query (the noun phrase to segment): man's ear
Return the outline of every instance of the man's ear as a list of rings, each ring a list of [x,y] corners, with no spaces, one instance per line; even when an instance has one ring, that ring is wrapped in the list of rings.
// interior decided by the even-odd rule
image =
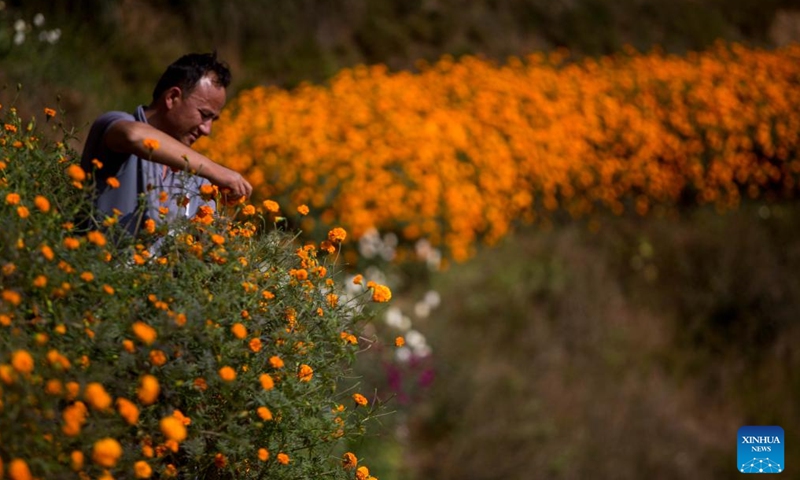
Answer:
[[[175,107],[182,99],[182,91],[178,86],[173,86],[168,89],[164,94],[165,107],[169,110]]]

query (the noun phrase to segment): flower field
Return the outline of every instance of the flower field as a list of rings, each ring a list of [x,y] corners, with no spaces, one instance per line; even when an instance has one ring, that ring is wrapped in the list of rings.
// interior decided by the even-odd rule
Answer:
[[[499,65],[474,57],[444,58],[432,65],[419,64],[419,72],[390,72],[381,65],[343,70],[325,86],[305,85],[291,91],[262,86],[243,92],[228,105],[212,137],[197,143],[207,154],[246,174],[260,196],[280,199],[287,206],[309,205],[321,215],[303,220],[303,231],[320,232],[339,222],[357,238],[372,228],[396,232],[409,243],[422,238],[445,247],[453,259],[468,259],[479,242],[495,243],[519,222],[547,221],[556,211],[586,218],[601,210],[642,214],[684,205],[713,204],[722,209],[734,208],[744,198],[776,199],[796,196],[799,169],[798,148],[800,141],[800,45],[770,51],[720,44],[708,51],[681,56],[630,51],[610,57],[569,61],[567,53],[535,54]]]
[[[46,125],[24,121],[8,106],[0,108],[0,343],[0,477],[12,480],[87,478],[371,478],[367,467],[342,442],[363,435],[366,422],[382,409],[373,392],[363,391],[348,375],[358,350],[373,339],[359,339],[361,325],[372,316],[372,304],[390,300],[390,289],[366,280],[344,292],[336,259],[347,244],[347,231],[334,227],[322,243],[301,243],[274,228],[276,203],[233,206],[218,213],[205,209],[194,219],[168,225],[146,222],[140,236],[127,235],[113,217],[99,217],[84,194],[93,188],[91,173],[79,168],[67,142],[42,141],[41,128],[57,128],[57,111],[45,109]]]

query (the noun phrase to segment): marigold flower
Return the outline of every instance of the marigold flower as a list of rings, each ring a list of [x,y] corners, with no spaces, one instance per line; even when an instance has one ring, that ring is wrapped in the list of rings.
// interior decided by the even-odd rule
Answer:
[[[387,286],[381,285],[375,285],[373,289],[372,299],[374,302],[383,303],[387,302],[391,299],[392,295],[391,290]]]
[[[264,390],[270,390],[274,388],[274,381],[272,377],[268,374],[265,373],[260,375],[259,380],[261,385]]]
[[[115,289],[111,286],[107,284],[104,284],[102,288],[105,293],[109,295],[113,295],[115,293]]]
[[[279,464],[285,465],[289,464],[290,460],[289,456],[281,451],[276,457],[277,460]]]
[[[123,453],[122,448],[118,441],[109,437],[96,441],[93,447],[92,458],[95,463],[102,467],[109,468],[114,467]]]
[[[217,468],[224,468],[227,464],[227,458],[221,453],[217,453],[214,459],[214,463]]]
[[[6,314],[0,314],[0,326],[10,326],[11,324],[12,318],[10,315]]]
[[[313,377],[313,369],[309,365],[303,364],[300,367],[298,374],[298,378],[303,382],[309,382]]]
[[[140,380],[140,384],[137,390],[137,396],[141,403],[145,405],[149,405],[154,404],[160,393],[160,386],[158,380],[153,375],[143,375]]]
[[[365,406],[368,404],[368,400],[362,395],[358,393],[356,393],[352,395],[352,397],[356,404],[360,406]]]
[[[5,200],[6,204],[11,205],[15,205],[19,204],[21,200],[21,196],[17,193],[8,193],[5,198]]]
[[[218,187],[210,184],[204,184],[200,186],[200,192],[201,196],[204,200],[208,201],[214,198],[218,195]]]
[[[167,477],[176,477],[177,475],[177,469],[174,464],[169,464],[165,467],[164,474]]]
[[[354,335],[347,332],[341,332],[340,334],[340,338],[341,338],[346,342],[354,345],[358,343],[357,339]]]
[[[79,165],[73,164],[67,168],[66,173],[73,181],[78,182],[83,182],[86,178],[86,173]]]
[[[156,150],[159,149],[160,145],[159,141],[155,139],[149,138],[144,138],[143,143],[144,147],[151,152]]]
[[[47,277],[43,275],[37,275],[39,276],[35,277],[32,283],[33,287],[38,288],[44,288],[47,284]]]
[[[56,111],[54,109],[50,108],[44,108],[44,113],[46,117],[47,121],[48,120],[56,115]]]
[[[135,336],[141,341],[147,345],[151,344],[155,341],[157,337],[157,333],[155,329],[149,325],[140,321],[136,321],[132,326],[132,330]]]
[[[8,473],[9,480],[32,480],[33,477],[26,462],[24,460],[17,458],[10,460],[8,467],[7,473]]]
[[[90,282],[94,280],[94,276],[92,272],[87,271],[80,273],[80,278],[85,282]]]
[[[164,365],[167,361],[167,356],[162,350],[154,349],[149,352],[149,359],[152,364],[159,367]]]
[[[405,341],[403,337],[401,336],[397,336],[395,339],[395,346],[397,347],[401,347],[405,345]]]
[[[87,240],[91,243],[99,247],[104,247],[107,243],[106,237],[103,233],[99,231],[94,230],[87,233]]]
[[[71,401],[78,397],[80,390],[80,384],[74,381],[70,381],[65,384],[66,393],[65,398],[69,401]],[[77,402],[80,403],[82,402]]]
[[[271,358],[270,356],[269,362],[272,367],[277,369],[282,368],[284,367],[284,363],[282,359],[280,357],[276,356],[272,356]]]
[[[16,378],[16,374],[12,366],[5,364],[0,364],[0,380],[7,385],[13,384]]]
[[[258,451],[258,457],[260,461],[266,462],[269,458],[269,452],[268,450],[264,448],[260,448]]]
[[[80,246],[80,241],[76,238],[72,237],[68,237],[63,240],[63,243],[64,247],[70,250],[75,250],[79,248]]]
[[[13,352],[11,356],[11,366],[18,372],[26,375],[31,373],[33,371],[35,363],[33,358],[29,352],[23,349],[20,349]]]
[[[211,237],[212,244],[213,243],[217,245],[221,245],[225,243],[225,238],[221,235],[217,234],[213,234]]]
[[[345,240],[347,234],[344,229],[340,227],[336,227],[328,232],[328,240],[333,243],[340,243]]]
[[[335,246],[330,241],[326,240],[320,243],[320,250],[324,251],[330,254],[330,253],[334,253],[336,250]]]
[[[251,216],[255,214],[256,210],[254,206],[248,204],[242,209],[242,213],[247,216]]]
[[[112,405],[112,398],[101,384],[97,382],[91,382],[86,387],[84,391],[84,399],[96,410],[106,410]]]
[[[133,402],[121,397],[116,400],[117,409],[119,414],[128,424],[133,425],[138,424],[139,413],[140,413],[138,408]]]
[[[23,206],[19,206],[18,208],[17,206],[17,213],[19,217],[24,219],[29,217],[30,213],[29,209],[27,207]]]
[[[228,366],[224,366],[220,368],[218,373],[220,377],[223,381],[230,382],[236,379],[237,373],[232,367]]]
[[[335,308],[338,304],[338,295],[334,293],[330,293],[326,295],[326,301],[328,305],[332,308]]]
[[[307,215],[309,212],[309,207],[306,205],[304,204],[297,207],[298,214],[299,213],[304,216]]]
[[[249,348],[252,352],[257,353],[261,350],[263,345],[261,339],[259,338],[254,338],[250,340],[248,344]]]
[[[186,439],[187,435],[186,427],[182,421],[174,416],[169,416],[161,419],[159,426],[162,433],[166,438],[177,442],[181,442]]]
[[[49,379],[45,384],[45,392],[49,395],[57,396],[62,394],[63,389],[63,385],[61,381],[57,379]]]
[[[356,473],[356,479],[359,480],[366,480],[370,477],[368,468],[366,466],[362,466],[357,468]]]
[[[53,260],[54,257],[54,253],[52,249],[48,246],[47,245],[43,245],[40,249],[41,252],[44,257],[48,260]]]
[[[103,168],[103,163],[96,158],[93,158],[91,162],[95,167],[95,168],[99,170]]]
[[[265,200],[263,203],[263,207],[269,212],[275,213],[279,212],[279,204],[276,202],[272,200]]]
[[[83,469],[84,463],[84,454],[78,450],[73,450],[70,455],[70,467],[73,471],[77,472]]]
[[[2,294],[0,295],[4,301],[12,305],[17,306],[21,303],[22,299],[21,295],[17,292],[13,290],[3,290]]]
[[[346,452],[342,457],[342,465],[345,470],[350,470],[356,468],[358,462],[356,456],[351,452]]]
[[[152,474],[152,468],[146,461],[140,460],[134,463],[134,468],[135,478],[140,479],[144,479],[151,478]]]
[[[49,212],[51,206],[49,200],[45,197],[41,195],[37,195],[34,199],[34,204],[41,212],[45,213]]]
[[[267,407],[263,406],[257,408],[257,415],[264,421],[269,421],[273,420],[273,416],[271,411]]]
[[[111,189],[116,189],[120,187],[120,183],[118,179],[115,177],[109,177],[106,179],[106,183]]]

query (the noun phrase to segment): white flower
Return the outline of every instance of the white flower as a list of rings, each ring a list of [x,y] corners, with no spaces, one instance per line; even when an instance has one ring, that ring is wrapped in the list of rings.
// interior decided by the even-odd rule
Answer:
[[[44,24],[45,18],[43,14],[42,13],[38,13],[34,16],[33,20],[33,24],[38,27],[40,27]]]

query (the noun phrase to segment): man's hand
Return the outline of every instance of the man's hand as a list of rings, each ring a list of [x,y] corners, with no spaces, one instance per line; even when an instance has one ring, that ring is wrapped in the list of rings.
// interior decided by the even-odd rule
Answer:
[[[203,172],[197,172],[206,178],[211,182],[219,187],[222,192],[226,193],[229,198],[236,199],[242,197],[249,198],[252,192],[252,187],[241,174],[228,168],[212,162],[211,172],[207,172],[207,175],[203,175]]]

